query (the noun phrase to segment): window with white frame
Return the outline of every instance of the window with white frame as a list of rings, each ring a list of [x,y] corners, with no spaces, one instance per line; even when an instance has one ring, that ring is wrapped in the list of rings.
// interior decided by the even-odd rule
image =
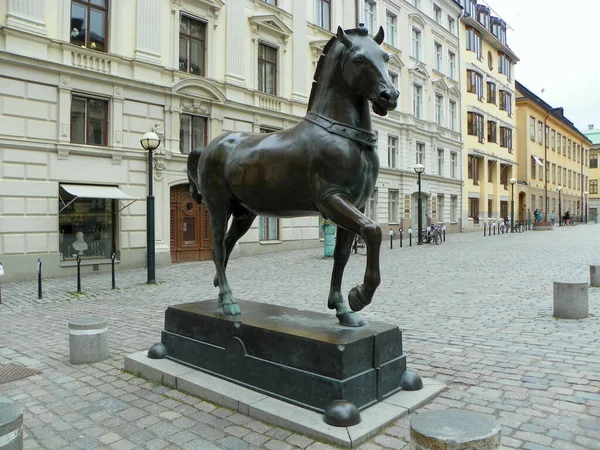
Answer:
[[[279,240],[279,219],[274,217],[270,217],[260,216],[259,219],[259,241]]]
[[[476,53],[478,59],[482,59],[482,48],[481,35],[478,31],[470,27],[466,27],[467,35],[467,49]]]
[[[443,48],[442,50],[442,45],[435,41],[434,46],[435,64],[434,66],[436,71],[441,72],[442,70],[442,54]]]
[[[540,145],[543,141],[543,122],[539,121],[538,122],[538,143],[540,143]]]
[[[416,153],[415,164],[424,164],[425,147],[425,143],[417,142],[416,145]]]
[[[393,85],[397,88],[399,87],[398,82],[398,74],[394,72],[390,71],[388,73]]]
[[[457,105],[456,101],[450,100],[449,105],[450,120],[449,127],[451,130],[456,131],[457,129]]]
[[[438,6],[434,4],[433,7],[434,16],[434,20],[439,24],[442,24],[442,9]]]
[[[388,190],[388,223],[398,223],[398,206],[399,190]]]
[[[536,119],[532,116],[530,118],[530,139],[535,142],[535,138],[536,132],[535,127],[536,123]]]
[[[419,9],[421,8],[421,0],[411,0],[411,1],[413,5],[414,6]]]
[[[397,31],[397,16],[388,10],[386,10],[386,31],[385,38],[387,43],[391,46],[396,47],[397,45],[396,39]]]
[[[423,89],[421,85],[417,84],[413,84],[413,113],[416,118],[422,118],[422,93]]]
[[[444,126],[443,119],[443,110],[444,98],[441,94],[436,94],[435,97],[435,116],[436,124],[440,126]]]
[[[448,30],[453,34],[455,34],[456,23],[455,19],[449,16],[448,17]]]
[[[444,220],[444,210],[445,206],[444,201],[444,195],[442,194],[438,194],[437,197],[437,221],[439,222],[443,222]]]
[[[450,199],[450,222],[456,222],[457,200],[457,196],[451,196]]]
[[[331,29],[331,0],[315,0],[315,21],[316,25],[322,28],[329,30]]]
[[[372,220],[377,221],[378,198],[378,190],[379,189],[375,188],[372,193],[372,194],[367,203],[365,209],[365,215]]]
[[[258,51],[258,90],[261,92],[272,95],[277,95],[277,49],[268,45],[259,42]]]
[[[483,100],[483,76],[479,73],[473,70],[467,69],[467,91],[471,93],[476,93],[478,100]]]
[[[507,56],[503,53],[499,53],[499,65],[498,69],[500,74],[505,74],[509,81],[511,78],[510,61]]]
[[[376,14],[376,7],[377,5],[375,1],[371,0],[364,0],[364,22],[365,26],[371,34],[375,34],[376,20],[375,22]]]
[[[206,55],[206,41],[207,27],[205,22],[194,19],[182,14],[180,21],[179,44],[179,70],[181,71],[203,76],[205,75]]]
[[[420,61],[421,57],[422,34],[420,29],[413,26],[412,29],[412,57]]]
[[[189,154],[194,149],[206,146],[207,142],[207,119],[204,117],[186,114],[182,114],[180,121],[180,152],[183,154]]]
[[[457,156],[458,156],[456,152],[451,152],[450,155],[450,178],[455,179],[457,178]]]
[[[73,94],[71,100],[71,115],[70,126],[71,142],[88,145],[106,146],[108,139],[108,110],[109,104],[108,100],[96,98],[92,98],[77,94]]]
[[[107,37],[107,32],[109,25],[109,7],[108,0],[71,0],[70,42],[75,45],[89,48],[98,51],[106,52],[108,50],[106,45]]]
[[[444,149],[438,149],[437,151],[438,175],[443,177],[444,173]]]
[[[449,73],[450,78],[455,79],[456,75],[456,55],[453,51],[449,51],[448,53]]]
[[[395,136],[388,136],[388,166],[391,168],[397,168],[398,162],[398,138]]]

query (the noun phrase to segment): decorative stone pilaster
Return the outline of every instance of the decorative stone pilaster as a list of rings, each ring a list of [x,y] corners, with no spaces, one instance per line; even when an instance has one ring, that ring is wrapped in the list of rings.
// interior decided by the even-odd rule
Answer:
[[[292,60],[293,66],[292,79],[292,99],[298,101],[307,101],[308,96],[308,92],[306,72],[306,50],[308,43],[307,34],[307,8],[305,2],[293,2],[293,20],[294,32]]]
[[[47,35],[45,20],[45,0],[9,0],[6,23],[7,27],[21,30],[27,32],[43,36]]]
[[[226,41],[227,48],[226,55],[226,66],[225,81],[239,85],[245,85],[244,64],[243,58],[244,52],[240,51],[240,43],[244,42],[244,33],[246,29],[245,0],[229,0],[227,6],[227,29],[228,31]]]
[[[135,59],[153,64],[161,64],[160,43],[160,36],[161,0],[145,0],[137,2],[136,44]]]

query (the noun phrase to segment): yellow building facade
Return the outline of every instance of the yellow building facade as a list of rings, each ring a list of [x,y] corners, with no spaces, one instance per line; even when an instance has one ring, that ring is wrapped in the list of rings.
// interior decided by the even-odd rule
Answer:
[[[592,144],[589,155],[589,173],[588,192],[587,201],[588,221],[594,222],[598,223],[600,208],[600,192],[598,187],[600,180],[600,169],[598,164],[600,157],[600,129],[596,128],[591,123],[586,131],[582,133],[591,140]]]
[[[534,219],[534,210],[541,210],[543,221],[550,221],[552,212],[556,214],[556,221],[568,211],[571,218],[581,222],[585,220],[584,207],[589,187],[589,162],[591,141],[575,127],[573,123],[566,118],[562,106],[554,108],[517,81],[516,86],[517,125],[518,129],[516,151],[518,158],[517,182],[515,196],[518,197],[518,220]]]
[[[463,176],[464,180],[462,226],[463,231],[479,230],[480,221],[510,216],[510,179],[516,175],[514,141],[516,133],[514,67],[519,60],[507,44],[507,25],[502,19],[493,16],[490,9],[474,0],[461,0],[464,11],[461,21],[461,75],[463,131]]]

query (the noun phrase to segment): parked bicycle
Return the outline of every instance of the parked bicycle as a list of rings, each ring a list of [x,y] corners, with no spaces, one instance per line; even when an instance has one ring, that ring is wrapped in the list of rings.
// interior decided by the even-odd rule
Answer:
[[[431,225],[428,229],[422,231],[422,242],[427,243],[433,243],[437,245],[442,244],[442,226]]]
[[[514,224],[514,232],[521,233],[526,231],[526,226],[524,222],[522,221],[520,221]]]

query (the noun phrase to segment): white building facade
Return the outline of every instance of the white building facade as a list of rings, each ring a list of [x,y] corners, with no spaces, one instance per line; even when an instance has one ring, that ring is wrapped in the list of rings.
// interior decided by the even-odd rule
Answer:
[[[122,267],[144,267],[146,259],[146,197],[148,193],[148,156],[138,143],[145,132],[154,130],[163,141],[154,154],[153,172],[157,265],[211,258],[211,245],[207,211],[193,202],[187,190],[186,159],[189,151],[228,131],[268,132],[292,127],[305,114],[316,60],[338,24],[351,29],[361,20],[374,30],[381,24],[386,28],[388,49],[393,55],[390,69],[397,78],[402,100],[396,112],[375,121],[383,170],[368,213],[383,225],[394,225],[409,220],[417,183],[411,167],[419,157],[426,166],[423,187],[430,219],[451,222],[453,207],[460,211],[460,186],[460,120],[452,111],[459,115],[460,90],[452,74],[450,52],[458,51],[456,23],[459,8],[451,1],[425,2],[416,6],[404,1],[388,1],[196,0],[12,0],[0,3],[0,251],[6,279],[34,278],[37,258],[42,260],[47,277],[73,274],[78,255],[84,270],[108,270],[112,252]],[[320,246],[318,217],[279,219],[260,217],[238,245],[237,255]],[[415,29],[421,33],[419,54],[411,54],[410,47]]]

